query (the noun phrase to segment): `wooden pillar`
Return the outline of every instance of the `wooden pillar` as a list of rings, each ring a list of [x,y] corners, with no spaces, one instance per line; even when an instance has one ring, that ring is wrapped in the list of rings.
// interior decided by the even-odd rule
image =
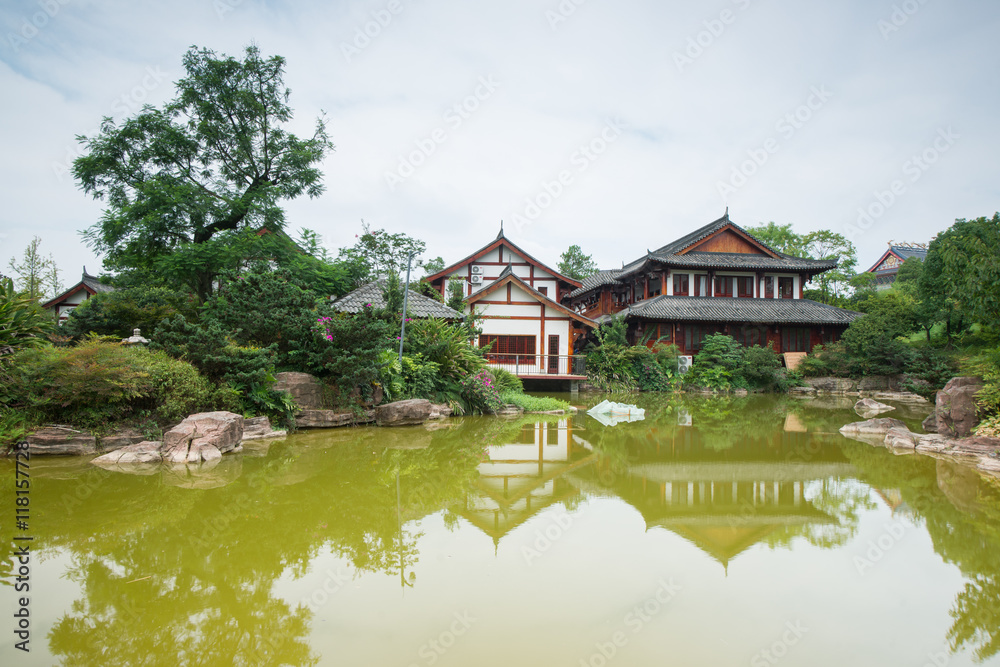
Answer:
[[[667,293],[668,273],[665,269],[661,275],[661,295],[666,295]]]
[[[649,299],[649,281],[648,274],[644,274],[643,287],[643,300]]]

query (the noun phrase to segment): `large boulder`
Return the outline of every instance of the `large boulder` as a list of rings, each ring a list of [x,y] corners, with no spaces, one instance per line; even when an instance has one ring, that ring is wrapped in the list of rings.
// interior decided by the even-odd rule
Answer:
[[[428,419],[433,420],[443,419],[449,417],[453,414],[453,410],[448,404],[431,404],[431,412]]]
[[[30,455],[86,455],[98,453],[97,440],[94,435],[65,426],[50,426],[29,434],[25,439],[28,443]]]
[[[102,451],[114,451],[130,445],[137,444],[145,441],[145,437],[137,430],[133,428],[123,428],[99,438],[98,448]]]
[[[870,398],[863,398],[854,404],[854,409],[857,414],[865,419],[869,419],[881,413],[894,410],[894,407],[881,403]]]
[[[267,416],[259,416],[244,420],[244,429],[242,441],[254,440],[270,438],[280,438],[287,436],[287,431],[283,430],[274,430]]]
[[[911,392],[903,392],[878,392],[874,393],[873,397],[878,400],[891,400],[899,402],[914,403],[928,403],[929,401],[924,397],[918,394]]]
[[[307,373],[293,372],[282,372],[275,375],[275,382],[271,389],[278,391],[284,391],[289,393],[301,410],[318,410],[323,408],[323,386],[319,379]]]
[[[950,380],[941,391],[937,392],[935,413],[937,432],[951,437],[964,438],[971,434],[974,427],[978,422],[975,395],[984,387],[981,378],[971,377],[957,377]]]
[[[155,474],[160,468],[163,458],[162,449],[163,443],[159,441],[144,441],[139,443],[128,445],[93,459],[91,463],[107,470],[132,474],[147,475]]]
[[[428,420],[432,411],[432,403],[425,399],[411,399],[409,400],[399,401],[375,407],[375,421],[380,426],[398,426],[422,424]]]
[[[819,378],[805,378],[803,382],[821,392],[836,393],[847,393],[857,391],[857,382],[847,378],[821,377]]]
[[[165,433],[163,437],[163,461],[174,463],[193,463],[220,459],[223,453],[234,450],[241,442],[243,434],[243,416],[230,412],[219,411],[191,415]]]
[[[886,435],[891,428],[906,428],[905,424],[901,420],[890,418],[876,418],[864,421],[851,423],[844,426],[840,429],[841,433],[846,435],[851,434],[869,434]]]
[[[884,443],[887,448],[895,450],[915,450],[919,436],[909,431],[909,429],[904,426],[890,428],[885,437]]]

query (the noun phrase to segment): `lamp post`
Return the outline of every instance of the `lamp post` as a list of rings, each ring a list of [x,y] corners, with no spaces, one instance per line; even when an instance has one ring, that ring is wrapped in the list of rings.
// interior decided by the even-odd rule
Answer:
[[[406,279],[404,289],[404,297],[403,301],[401,330],[399,350],[399,362],[402,363],[407,308],[408,296],[408,288],[410,280],[410,274],[412,259],[416,253],[410,252],[408,256]]]

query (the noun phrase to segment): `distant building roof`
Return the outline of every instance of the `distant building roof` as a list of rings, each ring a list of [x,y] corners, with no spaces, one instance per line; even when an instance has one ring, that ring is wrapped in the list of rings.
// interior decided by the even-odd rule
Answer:
[[[341,312],[356,313],[360,312],[368,305],[374,308],[385,308],[384,292],[386,280],[382,279],[364,285],[333,302],[333,308]],[[459,320],[464,318],[463,314],[433,299],[409,289],[407,303],[407,310],[409,315],[420,318],[436,318],[452,320]]]
[[[735,322],[770,324],[837,324],[846,325],[863,314],[805,299],[770,299],[748,298],[688,297],[662,295],[634,304],[620,313],[621,316],[645,319],[680,321]]]
[[[895,274],[898,270],[900,264],[911,258],[917,258],[922,260],[926,258],[928,251],[926,244],[894,243],[890,241],[888,250],[886,250],[867,272],[873,272],[879,274]],[[890,257],[894,257],[894,260],[889,260]]]
[[[116,291],[116,288],[107,284],[101,283],[97,277],[87,273],[84,266],[81,281],[49,301],[43,304],[43,308],[50,308],[60,303],[80,290],[85,290],[91,295],[100,293]]]

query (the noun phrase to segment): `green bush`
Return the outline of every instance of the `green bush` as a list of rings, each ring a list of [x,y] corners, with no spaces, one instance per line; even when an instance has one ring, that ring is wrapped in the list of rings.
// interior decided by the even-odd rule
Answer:
[[[799,375],[784,368],[778,355],[770,345],[766,347],[757,346],[743,347],[734,339],[722,333],[706,337],[701,351],[695,356],[692,369],[684,378],[685,385],[721,391],[740,389],[784,392],[799,383]]]
[[[423,319],[414,321],[407,327],[404,351],[409,354],[420,354],[425,359],[438,364],[443,379],[447,382],[458,384],[469,375],[477,374],[487,367],[482,351],[472,346],[469,342],[473,332],[465,324],[452,324],[440,319]]]
[[[349,396],[358,387],[364,399],[371,399],[372,388],[382,380],[379,365],[379,355],[384,351],[392,351],[393,347],[391,338],[394,328],[374,314],[370,307],[357,314],[332,313],[315,318],[311,342],[300,341],[299,355],[292,358],[298,362],[297,370],[303,370],[323,378],[331,378],[340,389],[340,396]]]
[[[489,372],[484,370],[473,375],[469,375],[460,382],[462,397],[472,414],[493,414],[500,410],[504,404]]]
[[[111,292],[97,293],[74,309],[59,331],[65,335],[79,338],[89,333],[124,338],[131,336],[134,328],[140,328],[145,336],[149,336],[163,319],[171,318],[180,313],[190,317],[195,313],[194,303],[196,298],[192,295],[161,287],[136,286]]]
[[[52,317],[39,306],[36,300],[16,292],[11,279],[4,279],[0,284],[0,360],[19,349],[26,347],[39,346],[48,344],[46,336],[54,331],[55,325]]]
[[[200,375],[191,364],[170,358],[165,352],[96,341],[87,341],[75,347],[26,349],[14,355],[0,383],[0,402],[16,410],[26,410],[44,421],[59,422],[101,431],[117,424],[153,419],[161,423],[175,422],[194,412],[239,409],[236,393],[228,387],[215,385]]]
[[[527,412],[547,412],[559,410],[567,410],[571,407],[569,403],[552,397],[538,397],[529,395],[522,392],[509,391],[501,392],[501,399],[504,404],[511,404],[516,406]]]
[[[509,372],[497,367],[491,367],[489,371],[493,378],[496,388],[503,394],[509,393],[518,394],[523,394],[523,384],[520,378]]]

